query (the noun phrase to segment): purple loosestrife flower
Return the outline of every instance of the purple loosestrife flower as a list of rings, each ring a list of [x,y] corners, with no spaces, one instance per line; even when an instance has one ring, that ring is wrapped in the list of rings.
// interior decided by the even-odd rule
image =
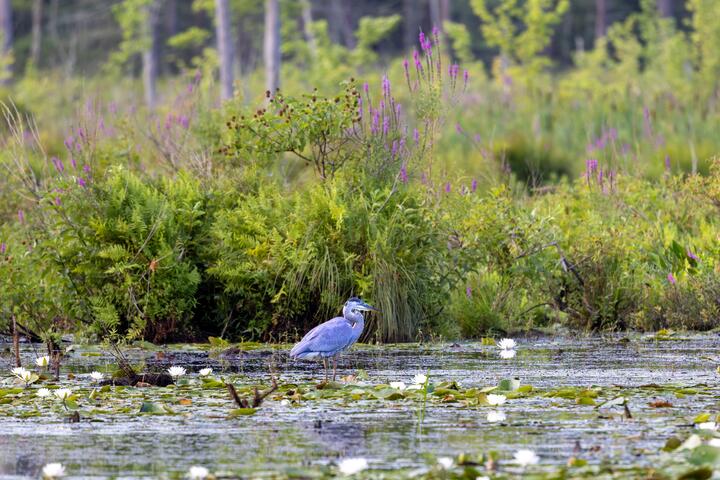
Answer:
[[[61,202],[60,197],[56,196],[54,202],[56,206],[60,206],[61,204]]]
[[[450,182],[447,182],[445,186],[445,193],[450,193],[451,191],[451,186]]]
[[[399,174],[399,179],[401,183],[405,184],[408,182],[407,165],[403,164],[401,167]]]
[[[383,135],[387,135],[389,131],[389,117],[383,117]]]
[[[358,115],[361,120],[363,117],[363,104],[362,97],[360,96],[357,97],[358,103]]]
[[[419,144],[419,132],[417,128],[416,127],[413,131],[413,138],[415,143],[418,144]]]
[[[421,30],[420,30],[418,38],[419,38],[419,42],[422,48],[424,46],[425,42],[425,35],[423,31]]]
[[[394,159],[397,154],[398,150],[398,144],[397,140],[394,140],[392,143],[391,154],[391,158],[393,158]]]
[[[403,65],[405,77],[408,85],[408,89],[412,90],[410,79],[409,68],[409,62],[407,58],[403,58]]]
[[[73,168],[73,169],[77,169],[77,164],[76,160],[72,155],[71,157],[71,164]]]
[[[78,185],[84,188],[86,188],[86,182],[82,177],[78,177],[77,180]]]
[[[667,172],[670,172],[671,170],[671,160],[669,155],[666,155],[665,158],[665,168]]]
[[[470,286],[468,285],[466,288],[466,296],[468,299],[472,297],[472,290]]]
[[[0,254],[5,254],[7,249],[7,247],[6,243],[2,242],[1,244],[0,242]]]
[[[390,84],[390,82],[386,75],[383,75],[382,80],[382,86],[383,94],[386,98],[390,98],[391,89]]]
[[[687,250],[687,254],[688,258],[697,262],[700,260],[698,256],[695,254],[688,248]]]
[[[458,134],[464,134],[464,131],[460,123],[456,123],[455,125],[455,129]]]
[[[90,171],[90,166],[87,164],[86,163],[83,167],[83,172],[84,172],[89,175]]]
[[[53,164],[58,172],[58,173],[62,173],[64,170],[64,166],[61,160],[57,157],[52,157],[51,160]]]
[[[74,137],[71,135],[69,135],[64,141],[64,145],[67,150],[70,151],[72,150],[73,145],[74,141]]]
[[[467,69],[465,69],[463,74],[464,88],[467,88],[467,86],[469,79],[469,73]]]
[[[422,63],[420,59],[419,53],[417,50],[413,50],[413,59],[418,76],[422,73],[423,69]]]
[[[373,110],[372,118],[371,131],[372,134],[377,134],[379,130],[379,111],[377,110]]]
[[[18,210],[18,217],[19,223],[24,224],[25,222],[25,216],[23,210]]]
[[[369,93],[369,85],[366,81],[363,85],[363,89],[366,95],[370,94]]]
[[[675,277],[671,271],[667,276],[668,282],[673,285],[676,285],[677,281]]]
[[[180,115],[178,118],[178,121],[181,126],[185,129],[188,129],[189,127],[189,120],[188,116],[184,115]]]
[[[477,191],[478,183],[477,179],[473,179],[471,183],[471,192],[473,192],[473,193]]]
[[[86,133],[84,128],[83,127],[79,127],[77,131],[77,135],[79,136],[81,140],[85,141],[86,139]]]

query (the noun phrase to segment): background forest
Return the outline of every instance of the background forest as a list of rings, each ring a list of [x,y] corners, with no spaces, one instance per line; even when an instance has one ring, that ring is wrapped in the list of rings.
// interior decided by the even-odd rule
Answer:
[[[431,0],[427,1],[153,0],[0,0],[3,120],[0,156],[0,334],[17,329],[55,345],[68,332],[87,339],[170,341],[208,338],[287,340],[333,314],[350,294],[362,296],[384,312],[371,318],[365,340],[408,341],[441,336],[455,338],[533,328],[614,329],[713,329],[720,319],[720,164],[714,159],[720,149],[720,4],[715,0]]]

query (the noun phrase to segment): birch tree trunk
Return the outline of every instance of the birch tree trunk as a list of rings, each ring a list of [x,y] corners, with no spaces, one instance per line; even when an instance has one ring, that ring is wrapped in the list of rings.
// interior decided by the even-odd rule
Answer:
[[[595,39],[599,39],[605,36],[607,29],[607,5],[606,0],[595,0],[596,13],[595,22]]]
[[[264,48],[264,53],[266,80],[266,89],[273,94],[279,86],[280,59],[280,13],[279,0],[266,0],[265,5],[265,25]]]
[[[143,74],[143,82],[145,97],[145,101],[148,108],[154,109],[157,103],[157,97],[156,88],[158,72],[158,43],[157,26],[159,14],[159,4],[158,0],[153,0],[147,8],[144,36],[148,41],[147,46],[142,54]]]
[[[313,20],[312,13],[312,4],[310,0],[302,0],[302,14],[303,32],[310,51],[311,56],[313,59],[317,59],[317,43],[312,27]]]
[[[32,9],[32,21],[31,44],[31,51],[30,55],[33,65],[36,66],[39,64],[41,51],[43,22],[43,0],[33,0]]]
[[[403,35],[404,39],[404,49],[409,52],[416,44],[420,27],[418,16],[418,8],[416,0],[403,0],[403,7],[404,29]]]
[[[220,65],[220,77],[221,99],[226,100],[233,97],[233,39],[231,29],[229,0],[215,0],[216,14],[216,29],[217,43]]]
[[[12,52],[13,40],[12,6],[11,0],[0,0],[0,36],[2,37],[0,40],[0,55],[8,55]],[[2,79],[2,83],[9,83],[12,75],[12,64],[8,64],[6,68],[6,72],[0,73],[0,79]]]

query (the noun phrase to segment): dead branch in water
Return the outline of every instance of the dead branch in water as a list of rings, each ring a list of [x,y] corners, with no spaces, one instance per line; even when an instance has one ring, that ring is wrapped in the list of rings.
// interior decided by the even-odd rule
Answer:
[[[225,384],[228,391],[231,397],[240,408],[255,408],[259,407],[267,396],[277,390],[278,386],[277,382],[274,376],[272,378],[272,384],[271,388],[264,392],[260,393],[257,387],[254,388],[254,395],[252,400],[252,404],[246,399],[239,397],[233,384],[229,383]]]

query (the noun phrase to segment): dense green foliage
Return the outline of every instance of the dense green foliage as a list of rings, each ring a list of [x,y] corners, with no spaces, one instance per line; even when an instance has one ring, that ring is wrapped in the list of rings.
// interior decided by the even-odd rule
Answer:
[[[0,332],[8,332],[13,316],[26,330],[53,342],[68,332],[95,338],[167,340],[208,337],[286,339],[335,314],[346,297],[360,294],[384,312],[370,317],[365,340],[403,341],[434,336],[473,337],[494,331],[562,326],[587,330],[681,328],[715,329],[720,319],[719,239],[720,168],[713,158],[719,150],[718,65],[711,53],[720,29],[707,2],[691,1],[690,32],[678,29],[644,0],[641,11],[612,26],[591,50],[576,52],[576,67],[561,74],[551,74],[546,53],[553,28],[561,19],[568,2],[537,1],[525,12],[515,0],[500,2],[472,2],[488,42],[500,50],[488,79],[481,63],[474,63],[466,26],[448,23],[449,42],[437,32],[422,34],[420,49],[383,75],[379,86],[353,80],[379,60],[372,48],[399,24],[395,16],[360,21],[357,46],[350,48],[331,43],[324,22],[315,23],[315,54],[293,43],[288,88],[259,95],[250,107],[241,96],[217,107],[210,71],[187,71],[166,89],[171,99],[152,113],[100,98],[86,103],[70,121],[53,124],[26,114],[43,105],[50,119],[69,107],[46,86],[50,80],[30,73],[12,87],[20,106],[6,107],[1,185]],[[447,60],[447,52],[470,62],[465,70]],[[131,34],[125,55],[118,64],[126,64],[135,51]],[[131,11],[117,10],[132,25],[138,23]],[[206,52],[205,70],[213,70],[213,52]],[[79,97],[82,83],[67,88]],[[257,86],[259,78],[249,76],[248,86]]]

